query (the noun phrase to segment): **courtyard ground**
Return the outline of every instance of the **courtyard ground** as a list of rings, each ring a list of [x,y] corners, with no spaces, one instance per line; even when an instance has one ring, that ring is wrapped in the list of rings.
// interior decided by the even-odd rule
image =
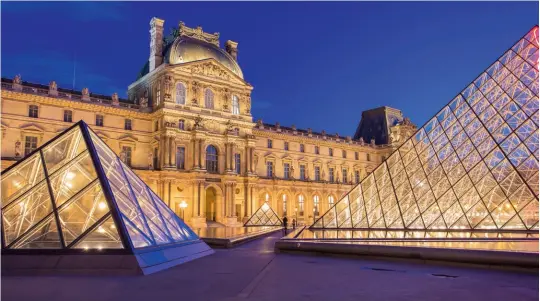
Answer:
[[[225,301],[248,300],[329,300],[333,301],[358,300],[450,300],[455,301],[538,300],[539,288],[538,274],[399,262],[289,254],[275,254],[273,247],[280,234],[274,234],[232,249],[217,249],[215,254],[148,276],[113,277],[91,276],[1,277],[1,301],[27,301],[34,300],[63,301],[142,300],[146,301],[169,300],[221,300]]]

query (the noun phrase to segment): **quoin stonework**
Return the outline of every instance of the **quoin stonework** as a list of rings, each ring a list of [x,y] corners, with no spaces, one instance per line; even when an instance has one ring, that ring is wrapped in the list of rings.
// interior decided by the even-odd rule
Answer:
[[[11,79],[2,78],[2,169],[7,168],[81,119],[175,212],[193,227],[218,226],[240,226],[266,201],[278,215],[297,219],[299,223],[310,224],[362,180],[417,129],[398,109],[383,107],[363,112],[355,134],[348,136],[297,128],[293,125],[267,124],[251,115],[251,93],[253,88],[246,80],[239,65],[239,43],[228,40],[221,49],[219,33],[205,33],[201,27],[189,28],[182,21],[169,35],[164,36],[164,20],[153,18],[150,23],[150,46],[149,57],[135,81],[128,88],[128,99],[121,99],[116,93],[110,96],[94,94],[91,87],[76,91],[60,88],[53,80],[47,85],[24,82],[20,74]]]

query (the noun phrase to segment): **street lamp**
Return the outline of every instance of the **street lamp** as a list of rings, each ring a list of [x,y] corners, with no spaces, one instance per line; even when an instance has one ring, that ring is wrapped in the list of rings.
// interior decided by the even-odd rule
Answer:
[[[184,220],[184,209],[188,207],[188,205],[185,201],[181,201],[181,203],[179,205],[181,209],[182,213],[182,220]]]

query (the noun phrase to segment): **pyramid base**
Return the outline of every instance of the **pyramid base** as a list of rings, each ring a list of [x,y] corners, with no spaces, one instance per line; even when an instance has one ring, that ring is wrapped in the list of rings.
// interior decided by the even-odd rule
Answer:
[[[32,253],[22,254],[9,254],[3,253],[1,257],[1,271],[3,276],[80,275],[112,276],[127,275],[147,275],[214,253],[212,249],[202,241],[197,241],[176,246],[168,246],[160,249],[144,250],[136,254],[121,254],[115,250],[115,254],[106,254],[107,250],[97,253],[61,254],[61,252]]]

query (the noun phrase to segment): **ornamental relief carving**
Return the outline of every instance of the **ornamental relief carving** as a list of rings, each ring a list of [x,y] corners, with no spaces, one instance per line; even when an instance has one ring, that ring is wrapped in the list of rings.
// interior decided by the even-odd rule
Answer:
[[[211,77],[219,78],[227,80],[231,80],[231,76],[228,71],[225,70],[219,66],[216,65],[210,62],[207,63],[194,65],[190,67],[190,70],[192,74],[197,74],[206,76]]]

